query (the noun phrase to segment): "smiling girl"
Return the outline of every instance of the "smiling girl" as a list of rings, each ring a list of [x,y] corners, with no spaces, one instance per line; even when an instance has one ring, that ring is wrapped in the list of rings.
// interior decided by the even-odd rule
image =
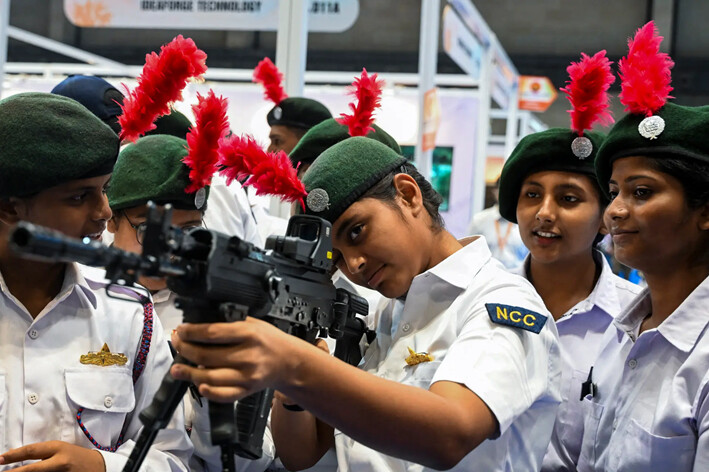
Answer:
[[[616,259],[645,273],[648,287],[610,326],[603,340],[601,353],[594,364],[593,381],[597,388],[584,397],[584,434],[578,469],[584,471],[596,470],[697,471],[709,470],[709,298],[709,146],[705,137],[709,122],[709,107],[690,108],[667,103],[672,62],[666,54],[659,53],[660,41],[653,24],[649,23],[640,29],[630,44],[629,55],[620,62],[622,81],[621,100],[630,112],[613,127],[597,156],[596,169],[599,180],[609,191],[612,200],[605,213],[605,223],[613,238]]]
[[[105,193],[119,149],[119,136],[78,102],[62,96],[40,93],[21,93],[0,101],[0,250],[0,470],[110,472],[121,470],[143,425],[137,414],[150,404],[172,360],[159,320],[153,317],[152,303],[129,290],[121,292],[140,304],[118,298],[116,293],[107,293],[107,281],[75,263],[50,262],[22,259],[10,249],[8,235],[20,220],[47,227],[74,238],[98,239],[112,216]],[[182,425],[182,412],[176,413],[145,458],[148,469],[164,471],[186,471],[192,447]]]
[[[519,272],[532,283],[556,322],[562,349],[562,399],[549,448],[541,470],[573,470],[580,453],[583,424],[580,398],[583,384],[598,352],[603,334],[613,320],[642,289],[613,274],[607,262],[595,245],[606,230],[601,219],[608,200],[596,181],[593,163],[604,136],[584,129],[597,120],[610,119],[606,90],[613,80],[608,59],[603,51],[592,57],[584,55],[579,63],[572,64],[568,69],[571,79],[566,91],[572,104],[572,129],[555,128],[524,137],[506,162],[501,175],[499,202],[502,216],[519,225],[521,237],[530,252]],[[583,95],[584,102],[580,103],[579,93]]]
[[[209,325],[181,325],[173,338],[178,351],[205,368],[173,367],[174,377],[193,380],[208,399],[233,400],[271,385],[308,411],[290,411],[279,401],[273,411],[273,431],[279,456],[290,471],[309,467],[335,442],[341,471],[452,469],[458,471],[538,470],[550,437],[559,398],[559,361],[556,329],[532,287],[520,277],[508,273],[492,258],[483,237],[460,243],[444,229],[437,209],[441,199],[428,182],[405,159],[383,144],[364,137],[353,137],[334,145],[320,155],[303,178],[308,194],[306,212],[332,222],[334,257],[338,267],[352,282],[373,288],[392,300],[376,315],[377,338],[366,351],[359,368],[345,364],[317,348],[253,318],[240,323]]]

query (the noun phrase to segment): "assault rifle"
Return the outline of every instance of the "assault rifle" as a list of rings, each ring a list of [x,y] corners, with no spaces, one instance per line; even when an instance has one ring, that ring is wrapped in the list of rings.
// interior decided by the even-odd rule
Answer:
[[[142,254],[126,252],[89,239],[73,239],[55,231],[22,222],[11,232],[10,245],[14,250],[29,257],[43,260],[77,262],[85,265],[106,268],[106,277],[111,283],[106,291],[111,296],[110,285],[133,286],[140,276],[166,278],[168,287],[178,295],[176,303],[183,312],[183,321],[193,323],[238,322],[249,316],[266,320],[286,332],[312,343],[318,336],[329,336],[337,340],[336,354],[344,361],[356,365],[360,359],[359,343],[365,333],[371,342],[373,334],[359,316],[369,312],[366,300],[346,290],[335,288],[331,280],[332,262],[331,223],[317,217],[300,215],[290,218],[286,235],[269,237],[264,251],[240,239],[202,228],[185,231],[170,226],[171,210],[169,205],[163,208],[149,204]],[[234,472],[234,454],[251,459],[261,458],[263,436],[273,396],[273,389],[267,389],[240,400],[237,404],[209,402],[211,444],[220,445],[223,471]],[[123,472],[137,472],[159,430],[167,425],[189,386],[188,382],[176,380],[167,373],[150,406],[139,414],[144,426]],[[173,362],[191,364],[178,354]]]

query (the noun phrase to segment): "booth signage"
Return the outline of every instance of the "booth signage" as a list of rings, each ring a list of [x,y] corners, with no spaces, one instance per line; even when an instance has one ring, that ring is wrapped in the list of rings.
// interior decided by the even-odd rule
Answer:
[[[453,7],[460,18],[474,35],[482,46],[486,49],[491,45],[491,32],[487,24],[482,16],[478,11],[470,0],[449,0],[448,3]]]
[[[279,0],[64,0],[64,12],[70,22],[79,27],[108,28],[143,28],[227,30],[276,31],[278,27],[278,8]],[[311,0],[309,8],[308,29],[312,32],[344,32],[353,25],[359,15],[359,0],[335,0],[321,1]]]
[[[441,108],[437,93],[437,89],[434,88],[427,91],[424,95],[423,120],[423,128],[422,151],[434,150],[435,146],[436,136],[440,126],[441,116]]]
[[[444,50],[466,74],[475,79],[480,79],[483,50],[481,43],[479,42],[449,5],[444,8],[443,17],[443,36]]]
[[[519,87],[519,108],[523,110],[527,110],[539,112],[545,111],[556,98],[558,95],[554,86],[548,77],[532,76],[520,76]]]

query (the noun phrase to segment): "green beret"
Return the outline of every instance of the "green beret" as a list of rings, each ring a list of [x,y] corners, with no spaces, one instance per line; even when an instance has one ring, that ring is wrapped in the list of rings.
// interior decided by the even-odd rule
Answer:
[[[157,204],[172,204],[175,208],[187,210],[198,210],[203,208],[208,194],[208,186],[194,193],[186,193],[185,189],[189,184],[189,168],[181,161],[187,154],[187,141],[168,135],[156,135],[141,138],[125,147],[119,155],[107,192],[109,204],[114,211],[143,205],[152,200]]]
[[[299,163],[307,164],[311,164],[320,154],[333,145],[350,137],[348,127],[340,124],[334,118],[330,118],[316,125],[307,132],[300,140],[289,156],[295,168]],[[392,149],[398,154],[401,154],[401,150],[397,142],[387,133],[382,129],[376,125],[372,125],[375,131],[370,131],[366,136],[367,138],[374,139],[386,145]]]
[[[595,184],[594,160],[604,140],[604,135],[598,132],[588,131],[584,132],[584,137],[588,138],[592,146],[587,157],[578,157],[572,150],[572,144],[579,134],[566,128],[552,128],[547,130],[525,136],[517,145],[504,165],[500,177],[498,198],[500,214],[509,221],[517,223],[516,210],[522,183],[527,176],[536,172],[551,170],[579,173],[590,176]],[[605,198],[605,193],[599,190],[600,197]]]
[[[186,116],[177,110],[171,109],[171,111],[168,115],[164,115],[158,118],[154,123],[156,128],[145,133],[146,136],[157,135],[171,135],[183,139],[185,139],[192,126],[192,124]]]
[[[270,126],[279,125],[288,126],[305,129],[309,129],[321,122],[332,117],[331,112],[321,103],[315,100],[299,97],[290,97],[283,100],[269,111],[267,115],[267,121]]]
[[[658,116],[664,120],[664,130],[654,139],[643,137],[638,130],[641,122],[645,119],[645,115],[628,114],[616,123],[609,133],[604,143],[599,150],[595,165],[599,181],[606,192],[611,174],[613,161],[622,157],[636,156],[685,158],[709,163],[709,142],[706,136],[709,129],[709,106],[695,107],[688,107],[668,103],[653,115]]]
[[[0,100],[0,197],[27,196],[69,181],[111,174],[119,150],[119,139],[112,129],[77,101],[59,95],[44,93],[22,93]]]
[[[367,191],[391,171],[406,163],[406,159],[384,144],[375,140],[364,137],[351,137],[336,144],[327,149],[315,160],[302,179],[308,193],[306,200],[306,213],[324,218],[332,223]]]

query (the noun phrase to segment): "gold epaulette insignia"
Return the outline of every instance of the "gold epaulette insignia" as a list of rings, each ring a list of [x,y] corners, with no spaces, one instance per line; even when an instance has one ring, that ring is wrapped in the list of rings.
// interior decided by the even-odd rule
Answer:
[[[111,353],[108,346],[105,342],[100,352],[91,351],[87,354],[80,356],[80,363],[88,365],[108,366],[117,365],[125,365],[128,361],[127,357],[121,353]]]
[[[408,346],[409,356],[405,359],[407,366],[414,366],[426,362],[430,362],[434,360],[434,358],[430,353],[424,352],[417,353]]]

